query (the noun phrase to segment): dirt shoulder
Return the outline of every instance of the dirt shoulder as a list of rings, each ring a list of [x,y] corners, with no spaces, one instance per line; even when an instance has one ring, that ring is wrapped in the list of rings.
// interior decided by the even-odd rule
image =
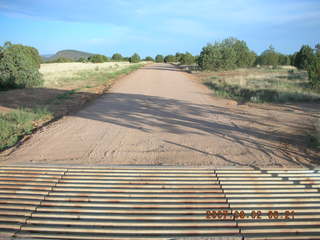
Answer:
[[[189,75],[170,65],[161,64],[145,67],[117,81],[107,94],[102,96],[79,112],[68,116],[39,131],[13,152],[8,155],[1,154],[1,164],[24,164],[28,163],[43,164],[73,164],[96,165],[114,164],[155,165],[178,165],[224,167],[311,167],[319,165],[320,154],[306,147],[306,131],[312,130],[312,123],[319,114],[319,104],[272,105],[268,104],[255,104],[238,105],[232,101],[213,97],[212,92],[203,85],[196,79],[192,79]]]
[[[125,66],[120,69],[111,69],[111,71],[96,71],[86,72],[87,78],[83,77],[73,78],[68,77],[56,80],[62,81],[60,86],[48,86],[40,88],[33,88],[17,89],[5,91],[0,91],[0,114],[4,114],[11,113],[20,115],[20,119],[7,120],[5,124],[12,126],[17,130],[10,129],[10,133],[5,127],[1,126],[0,130],[5,132],[0,135],[0,139],[4,139],[4,142],[0,142],[0,153],[6,155],[13,151],[25,141],[30,138],[29,129],[30,124],[34,132],[66,115],[74,113],[85,107],[89,103],[106,92],[116,81],[136,70],[146,63]],[[26,115],[26,111],[33,112],[43,112],[48,113],[36,120],[28,119],[23,120]],[[8,115],[2,115],[0,120],[6,120]],[[9,136],[17,143],[12,146],[12,142],[8,138]],[[28,126],[28,131],[24,131],[23,125]],[[86,85],[87,80],[92,85]]]

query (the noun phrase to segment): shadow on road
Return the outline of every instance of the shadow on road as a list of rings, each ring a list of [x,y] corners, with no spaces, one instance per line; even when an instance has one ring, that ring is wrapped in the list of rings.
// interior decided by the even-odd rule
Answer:
[[[270,119],[266,122],[262,116],[240,110],[204,104],[195,104],[188,102],[174,99],[136,94],[110,93],[101,98],[89,107],[76,114],[76,116],[110,123],[128,128],[135,129],[140,131],[149,132],[156,127],[165,132],[183,135],[184,134],[208,135],[217,136],[232,143],[237,143],[248,148],[258,151],[272,158],[277,157],[306,168],[312,166],[304,163],[297,160],[302,158],[309,159],[311,163],[316,163],[320,155],[305,152],[306,136],[271,130],[274,123]],[[301,128],[298,123],[289,120],[283,124],[293,127],[297,129]],[[214,116],[228,117],[228,121],[214,121]],[[238,164],[220,155],[221,159],[231,162],[239,166],[242,164]],[[252,126],[255,122],[259,128]],[[242,123],[235,125],[233,121]],[[180,144],[171,142],[170,144],[180,145]],[[187,146],[179,146],[185,148],[191,148]],[[287,146],[296,146],[294,148]],[[198,151],[202,150],[192,149]]]
[[[187,72],[187,71],[181,68],[180,68],[177,66],[170,64],[154,64],[156,65],[147,66],[141,69],[146,70],[157,70],[166,71],[183,72]]]

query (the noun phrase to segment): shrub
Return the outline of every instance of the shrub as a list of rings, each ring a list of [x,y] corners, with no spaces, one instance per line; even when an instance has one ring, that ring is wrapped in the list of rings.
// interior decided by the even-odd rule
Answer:
[[[280,54],[279,55],[279,65],[290,65],[290,61],[291,63],[290,58],[288,55]]]
[[[176,61],[179,62],[181,61],[181,56],[182,58],[183,53],[180,53],[178,51],[175,55]]]
[[[132,63],[136,63],[140,62],[141,58],[140,58],[139,54],[135,53],[130,57],[129,61]]]
[[[269,49],[265,50],[258,58],[258,64],[263,65],[270,65],[274,67],[278,66],[279,64],[279,58],[280,54],[276,52],[274,48],[271,46],[270,45]]]
[[[108,57],[104,56],[105,55],[95,54],[97,55],[93,55],[88,58],[88,61],[94,63],[101,63],[109,61]]]
[[[189,65],[195,63],[195,57],[190,53],[186,52],[185,54],[181,54],[180,56],[180,60],[179,62],[184,65]]]
[[[173,55],[168,55],[164,58],[164,62],[169,63],[177,62],[176,61],[176,57]]]
[[[256,54],[248,48],[246,42],[244,41],[239,40],[235,38],[228,38],[226,44],[227,44],[234,50],[236,55],[235,64],[238,67],[242,68],[247,67],[252,67],[256,60]]]
[[[87,62],[87,59],[83,57],[80,57],[78,60],[78,62],[82,62],[83,63]]]
[[[300,50],[301,51],[297,52],[294,60],[294,67],[295,65],[298,69],[307,70],[309,65],[313,62],[313,56],[314,58],[313,50],[310,46],[306,45],[303,45]]]
[[[233,69],[237,67],[251,67],[254,63],[256,58],[256,54],[248,48],[245,41],[241,41],[235,38],[230,37],[226,39],[221,42],[216,42],[213,44],[209,44],[203,48],[201,53],[199,57],[197,57],[197,62],[201,69],[206,70],[229,70]]]
[[[154,61],[154,59],[150,56],[148,56],[143,60],[148,61]]]
[[[18,44],[11,44],[10,42],[6,42],[3,47],[0,47],[0,89],[20,88],[31,87],[39,86],[43,84],[43,80],[39,71],[41,59],[36,49],[31,47]]]
[[[32,58],[31,58],[33,63],[33,65],[38,66],[36,67],[40,68],[40,64],[42,63],[42,58],[39,54],[38,50],[36,48],[29,46],[23,46],[23,47],[26,51],[27,52],[28,52],[30,56],[32,56]],[[21,44],[20,46],[22,46]]]
[[[122,61],[123,60],[123,56],[119,53],[115,53],[114,55],[113,53],[112,60],[115,61]]]
[[[219,43],[219,42],[214,43],[216,44],[209,44],[205,47],[203,48],[198,60],[198,63],[201,69],[206,70],[213,70],[215,71],[220,70],[224,70],[233,69],[237,66],[235,65],[236,59],[236,55],[235,51],[231,48],[224,42]]]
[[[164,62],[164,58],[163,55],[158,55],[155,57],[155,61],[158,63],[163,63]]]
[[[298,52],[295,53],[291,55],[289,55],[290,61],[290,65],[294,66],[295,64],[295,60],[297,53]]]
[[[314,57],[311,64],[308,67],[308,74],[310,82],[314,88],[316,88],[320,89],[320,57]]]
[[[315,53],[317,57],[320,57],[320,43],[318,43],[317,45],[316,43],[315,49]]]

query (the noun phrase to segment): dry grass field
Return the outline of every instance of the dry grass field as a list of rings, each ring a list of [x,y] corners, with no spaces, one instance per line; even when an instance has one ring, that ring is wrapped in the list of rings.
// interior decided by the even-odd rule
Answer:
[[[42,64],[40,70],[41,74],[42,74],[45,81],[45,87],[57,87],[59,88],[64,87],[69,84],[73,81],[79,80],[81,78],[85,75],[105,73],[110,73],[118,71],[126,68],[133,65],[127,62],[116,62],[94,63],[84,63],[72,62],[70,63],[52,63]],[[87,80],[90,82],[90,79]]]
[[[307,72],[298,70],[290,66],[276,69],[263,68],[241,69],[230,71],[203,73],[198,74],[204,81],[205,85],[214,90],[215,95],[230,98],[242,102],[271,102],[275,103],[298,102],[305,102],[320,101],[320,92],[315,90],[310,87]]]

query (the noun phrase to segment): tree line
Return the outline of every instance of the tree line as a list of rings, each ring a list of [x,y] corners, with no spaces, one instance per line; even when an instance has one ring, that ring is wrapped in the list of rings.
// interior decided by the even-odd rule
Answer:
[[[83,62],[100,63],[107,62],[111,61],[116,62],[124,61],[133,63],[137,63],[141,61],[148,61],[160,63],[173,63],[178,62],[185,65],[192,64],[196,62],[196,56],[193,56],[191,53],[188,52],[184,53],[177,53],[174,55],[170,55],[164,56],[160,54],[156,55],[155,58],[148,56],[142,59],[138,53],[134,53],[131,57],[125,57],[118,53],[113,54],[111,58],[108,57],[104,55],[98,54],[96,54],[86,58],[82,57],[81,57],[75,62]],[[60,57],[52,60],[44,61],[44,63],[55,63],[74,62],[76,61],[75,60],[68,58],[64,57]]]
[[[197,62],[201,70],[209,70],[213,71],[228,70],[239,68],[246,68],[260,65],[265,66],[270,66],[274,68],[280,65],[291,65],[296,67],[301,70],[306,70],[308,73],[311,85],[315,88],[320,88],[320,44],[318,44],[313,48],[307,45],[303,45],[300,50],[290,55],[286,55],[278,52],[271,46],[259,55],[249,49],[245,41],[242,41],[235,38],[228,38],[220,42],[216,42],[213,44],[208,44],[204,47],[203,47],[199,57],[197,58]]]
[[[280,65],[292,65],[299,69],[308,71],[309,78],[312,86],[320,89],[320,43],[313,48],[307,45],[303,45],[300,50],[290,55],[282,54],[276,51],[272,46],[258,55],[247,46],[246,42],[232,37],[221,41],[210,43],[203,47],[199,55],[195,56],[188,52],[172,54],[166,56],[159,54],[154,57],[148,56],[142,59],[138,53],[134,53],[131,57],[125,57],[118,53],[114,53],[111,58],[100,54],[93,55],[87,58],[79,58],[77,62],[86,62],[99,63],[111,61],[128,61],[132,63],[137,63],[141,61],[151,61],[159,63],[178,63],[182,65],[197,65],[201,71],[213,71],[230,70],[238,68],[248,68],[258,66],[267,66],[276,67]],[[19,44],[14,44],[7,42],[2,46],[0,46],[0,89],[21,88],[39,86],[43,83],[39,70],[42,60],[37,49]],[[74,60],[60,57],[53,62],[70,62]]]

